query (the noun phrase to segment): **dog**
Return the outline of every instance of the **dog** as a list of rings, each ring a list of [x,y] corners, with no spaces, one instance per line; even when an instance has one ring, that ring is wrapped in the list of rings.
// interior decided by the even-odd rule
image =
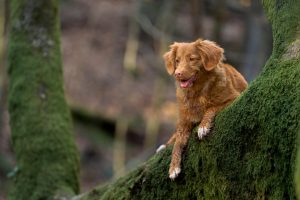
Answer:
[[[209,133],[212,127],[212,123],[216,114],[234,101],[247,87],[247,83],[243,76],[234,68],[230,65],[223,62],[224,58],[224,50],[213,41],[199,39],[194,42],[188,43],[175,43],[170,46],[170,50],[164,54],[165,65],[168,74],[174,77],[176,81],[176,94],[179,114],[179,118],[176,125],[176,131],[166,144],[160,146],[157,150],[158,152],[170,145],[174,145],[173,148],[171,161],[169,169],[169,178],[173,180],[181,173],[181,160],[182,152],[188,141],[191,132],[195,125],[199,124],[197,133],[200,140]]]

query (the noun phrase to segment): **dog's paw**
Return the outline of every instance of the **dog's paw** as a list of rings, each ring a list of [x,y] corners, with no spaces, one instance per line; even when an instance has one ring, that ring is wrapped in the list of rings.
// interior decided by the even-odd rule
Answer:
[[[198,131],[198,137],[200,140],[204,138],[202,137],[205,137],[210,131],[210,129],[209,128],[204,126],[205,127],[199,126]]]
[[[156,153],[157,153],[166,148],[166,145],[161,145],[157,148]]]
[[[173,180],[180,174],[181,170],[181,168],[179,167],[177,167],[172,170],[170,170],[169,174],[169,178]]]

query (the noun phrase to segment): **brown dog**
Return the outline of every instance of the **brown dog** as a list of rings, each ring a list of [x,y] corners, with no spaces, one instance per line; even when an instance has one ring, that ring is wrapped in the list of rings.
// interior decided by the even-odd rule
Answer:
[[[247,87],[247,83],[243,76],[230,65],[223,63],[224,55],[224,50],[215,43],[207,40],[198,39],[197,41],[190,43],[175,43],[170,46],[170,50],[164,56],[167,72],[175,77],[177,88],[176,94],[177,98],[179,113],[179,119],[176,126],[176,131],[166,144],[159,147],[157,152],[163,149],[168,145],[174,144],[173,148],[172,157],[169,170],[169,177],[174,180],[181,171],[180,165],[181,161],[181,156],[183,149],[186,145],[194,125],[200,122],[198,130],[198,136],[200,140],[209,133],[214,118],[217,113],[234,101],[235,98]]]

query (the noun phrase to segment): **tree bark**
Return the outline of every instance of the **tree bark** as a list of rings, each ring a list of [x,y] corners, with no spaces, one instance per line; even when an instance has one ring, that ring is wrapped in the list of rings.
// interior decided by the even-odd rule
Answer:
[[[9,33],[8,56],[9,67],[8,72],[10,80],[9,87],[9,103],[10,123],[12,131],[12,142],[17,161],[17,165],[15,169],[14,182],[9,195],[9,199],[16,200],[52,199],[61,196],[75,195],[79,189],[78,182],[79,160],[77,151],[72,133],[72,125],[69,109],[64,98],[61,54],[60,49],[59,0],[10,0],[10,28]]]
[[[164,151],[154,156],[150,160],[127,175],[113,182],[101,187],[96,188],[85,194],[75,197],[76,200],[109,199],[128,199],[132,200],[155,199],[267,199],[296,199],[294,179],[294,174],[297,170],[296,177],[297,188],[300,188],[299,168],[295,164],[297,145],[296,139],[299,132],[300,112],[300,38],[299,34],[300,0],[265,0],[263,3],[265,10],[272,25],[274,42],[272,55],[265,66],[262,73],[250,84],[248,89],[230,106],[223,111],[216,117],[213,132],[201,142],[196,138],[196,132],[193,133],[186,150],[182,165],[182,174],[173,182],[168,177],[168,168],[170,160],[171,148],[168,148]],[[298,165],[300,166],[300,151]]]

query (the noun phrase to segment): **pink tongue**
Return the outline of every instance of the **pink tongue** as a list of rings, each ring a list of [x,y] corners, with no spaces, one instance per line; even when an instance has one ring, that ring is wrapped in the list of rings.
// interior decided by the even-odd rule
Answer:
[[[180,82],[180,86],[183,88],[186,88],[190,86],[192,81],[190,80],[186,80],[188,81],[184,81]]]

